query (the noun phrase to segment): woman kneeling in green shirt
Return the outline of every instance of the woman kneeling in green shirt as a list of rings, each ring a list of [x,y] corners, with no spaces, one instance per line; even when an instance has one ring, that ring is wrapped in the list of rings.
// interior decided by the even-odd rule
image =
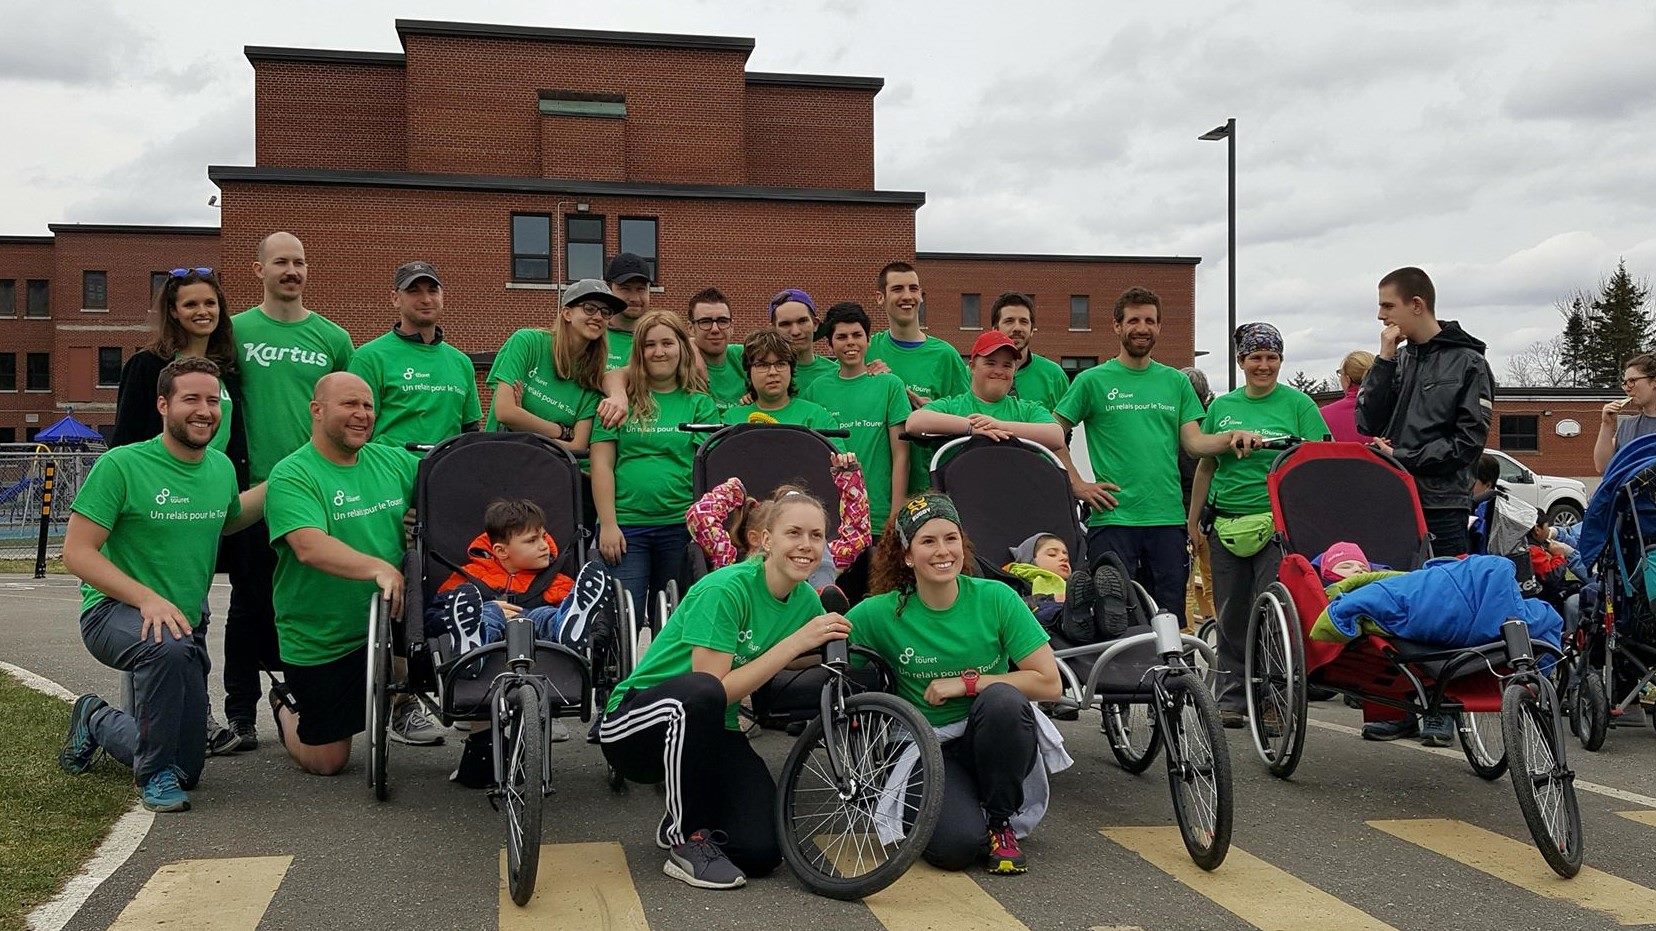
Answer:
[[[872,563],[871,595],[850,611],[854,643],[872,649],[896,671],[898,694],[916,707],[944,738],[945,782],[942,816],[922,856],[940,869],[962,870],[987,854],[992,873],[1022,873],[1026,867],[1011,820],[1025,807],[1024,782],[1038,762],[1038,725],[1031,701],[1058,699],[1062,682],[1047,634],[1012,588],[1000,582],[961,575],[974,557],[952,502],[946,495],[928,493],[911,499],[897,513],[894,532],[882,536]]]
[[[761,535],[762,559],[748,559],[710,573],[690,588],[638,667],[612,692],[598,736],[607,762],[630,781],[666,784],[666,812],[657,831],[657,845],[669,850],[663,872],[694,887],[733,889],[774,870],[782,859],[773,819],[776,785],[767,767],[738,727],[737,704],[804,654],[849,634],[851,624],[843,615],[827,613],[807,581],[823,559],[826,517],[821,501],[786,485],[772,498]]]

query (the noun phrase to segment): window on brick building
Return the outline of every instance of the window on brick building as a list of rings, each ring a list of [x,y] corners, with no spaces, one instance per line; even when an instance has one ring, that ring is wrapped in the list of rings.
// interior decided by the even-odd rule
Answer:
[[[625,96],[620,94],[587,92],[564,90],[542,90],[539,94],[539,112],[544,115],[612,118],[624,118],[626,114]]]
[[[25,442],[34,442],[42,428],[38,427],[27,427],[25,430]]]
[[[16,280],[7,280],[0,280],[0,317],[16,317]]]
[[[163,271],[152,271],[150,275],[150,295],[152,303],[165,286],[169,277],[169,272]]]
[[[8,352],[0,354],[0,391],[17,391],[17,355]]]
[[[512,263],[511,276],[514,281],[547,282],[552,280],[550,229],[550,217],[543,214],[513,214],[511,218],[512,250]]]
[[[90,271],[83,271],[82,301],[81,306],[83,310],[108,310],[107,275],[105,271]]]
[[[974,330],[982,328],[981,304],[981,295],[976,293],[962,293],[961,297],[960,310],[960,328],[964,330]]]
[[[30,391],[51,391],[51,378],[50,353],[26,353],[26,377],[25,390]]]
[[[1080,372],[1098,365],[1097,357],[1063,356],[1060,361],[1061,367],[1072,380]]]
[[[605,270],[604,217],[587,214],[569,214],[564,219],[565,245],[565,279],[570,282],[586,278],[603,279]]]
[[[1070,295],[1070,305],[1069,330],[1090,330],[1090,299],[1088,295]]]
[[[118,347],[100,347],[98,351],[97,387],[115,387],[119,385],[122,366],[122,350]]]
[[[1532,452],[1539,450],[1539,417],[1535,415],[1502,414],[1499,418],[1499,436],[1500,448],[1505,451]]]
[[[16,429],[13,427],[0,427],[0,443],[15,443],[17,440]]]
[[[619,221],[619,239],[620,251],[634,253],[645,259],[649,270],[652,284],[660,284],[658,261],[658,224],[656,218],[631,217],[622,217]]]
[[[27,281],[26,307],[26,316],[36,318],[50,317],[50,281],[42,279],[32,279]]]

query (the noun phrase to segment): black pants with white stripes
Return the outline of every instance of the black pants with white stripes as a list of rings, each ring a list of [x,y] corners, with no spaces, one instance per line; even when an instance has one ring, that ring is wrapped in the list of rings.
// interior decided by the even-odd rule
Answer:
[[[742,733],[725,729],[726,696],[723,684],[713,675],[691,672],[644,690],[630,692],[600,726],[600,743],[607,762],[631,782],[666,784],[667,840],[676,845],[699,829],[720,830],[729,838],[723,849],[731,861],[750,878],[766,876],[780,864],[781,855],[773,823],[776,786],[770,771]]]

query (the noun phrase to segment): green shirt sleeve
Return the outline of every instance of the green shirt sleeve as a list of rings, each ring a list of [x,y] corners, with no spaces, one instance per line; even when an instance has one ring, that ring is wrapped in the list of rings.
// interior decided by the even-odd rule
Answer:
[[[951,347],[944,370],[944,396],[966,393],[970,388],[970,376],[969,371],[964,362],[956,351]]]
[[[335,346],[332,350],[334,365],[333,371],[346,371],[353,357],[354,351],[349,335],[344,329],[336,326],[334,333]]]
[[[458,358],[457,367],[458,373],[466,379],[467,395],[461,419],[462,425],[481,421],[483,413],[477,388],[474,366],[470,357],[456,349]]]
[[[381,409],[382,375],[379,354],[371,350],[367,352],[348,354],[348,360],[345,370],[362,378],[370,389],[376,411]]]
[[[1325,441],[1332,438],[1326,421],[1312,399],[1307,395],[1301,393],[1296,399],[1299,426],[1296,432],[1301,438],[1316,441]]]
[[[323,501],[297,469],[284,469],[279,464],[268,481],[265,514],[270,540],[273,544],[294,530],[308,528],[327,530],[327,516]]]
[[[1189,380],[1182,374],[1178,374],[1182,387],[1180,401],[1180,424],[1202,420],[1204,416],[1204,412],[1201,402]]]
[[[885,413],[886,427],[899,426],[905,424],[911,411],[906,388],[902,381],[894,375],[887,376],[888,394]]]
[[[1018,419],[1022,423],[1040,424],[1055,423],[1051,413],[1036,403],[1028,400],[1019,398],[1015,399]]]
[[[531,330],[518,330],[509,337],[497,353],[486,380],[491,385],[502,383],[514,384],[524,378],[528,369],[527,360],[527,341],[523,334],[535,332]]]
[[[124,471],[120,467],[121,457],[106,453],[95,462],[93,468],[72,500],[71,510],[89,519],[107,530],[113,530],[127,496],[127,485]]]
[[[738,637],[741,626],[743,606],[737,593],[721,585],[702,589],[700,598],[693,604],[687,600],[674,615],[675,622],[684,624],[682,638],[688,644],[734,655],[738,647]]]
[[[592,432],[588,443],[594,443],[617,440],[620,423],[615,427],[604,426],[600,421],[594,420]],[[630,409],[627,416],[631,416]]]
[[[1073,380],[1056,407],[1055,414],[1072,425],[1083,423],[1090,413],[1090,402],[1091,396],[1087,389],[1090,379],[1087,372],[1083,372]]]

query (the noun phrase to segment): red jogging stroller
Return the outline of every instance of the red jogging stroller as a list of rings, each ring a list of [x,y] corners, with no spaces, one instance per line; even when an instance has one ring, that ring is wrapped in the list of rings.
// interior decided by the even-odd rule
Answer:
[[[1329,602],[1311,560],[1338,541],[1356,542],[1373,563],[1406,570],[1420,568],[1430,556],[1429,536],[1413,480],[1394,460],[1367,446],[1351,443],[1306,443],[1284,451],[1271,466],[1268,483],[1276,531],[1274,542],[1284,553],[1277,580],[1256,598],[1248,629],[1244,673],[1251,732],[1256,749],[1274,776],[1289,778],[1299,763],[1307,730],[1307,688],[1316,686],[1342,693],[1369,705],[1418,714],[1438,713],[1456,716],[1466,757],[1480,778],[1497,779],[1511,766],[1514,790],[1530,834],[1549,866],[1562,877],[1573,877],[1581,867],[1583,840],[1572,774],[1566,763],[1560,702],[1550,680],[1538,670],[1537,650],[1549,666],[1560,654],[1549,644],[1531,641],[1525,622],[1511,618],[1502,627],[1503,639],[1472,648],[1448,647],[1365,634],[1343,644],[1309,639],[1310,630]]]

